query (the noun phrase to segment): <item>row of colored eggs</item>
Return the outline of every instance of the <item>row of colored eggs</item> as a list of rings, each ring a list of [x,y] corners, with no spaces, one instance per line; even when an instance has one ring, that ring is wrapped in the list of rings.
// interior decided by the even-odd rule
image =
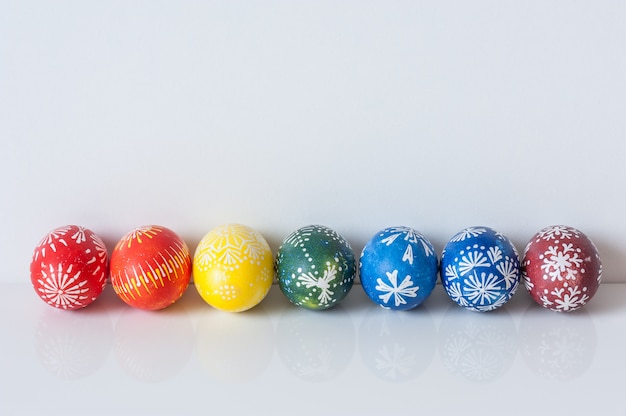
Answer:
[[[590,239],[579,230],[566,226],[549,226],[534,235],[527,245],[521,260],[514,246],[506,236],[488,227],[465,228],[450,239],[439,259],[432,244],[424,235],[409,227],[389,227],[378,232],[367,242],[357,263],[349,243],[335,231],[325,226],[313,225],[298,229],[285,238],[274,257],[268,244],[260,233],[245,225],[228,224],[214,228],[200,241],[192,258],[185,242],[172,230],[156,225],[136,228],[117,241],[110,257],[101,239],[89,229],[74,225],[57,228],[46,235],[34,251],[30,268],[32,284],[37,294],[49,305],[69,310],[82,308],[94,301],[104,290],[108,274],[115,292],[127,305],[146,310],[162,309],[177,301],[188,287],[193,272],[195,288],[206,302],[217,309],[233,312],[245,311],[259,304],[268,293],[275,275],[282,293],[294,304],[312,310],[328,309],[343,300],[351,289],[358,270],[363,290],[372,301],[387,309],[408,310],[420,305],[434,290],[439,274],[447,295],[462,307],[477,311],[492,311],[509,301],[522,281],[535,301],[547,309],[569,312],[582,307],[593,297],[601,282],[602,266],[598,251]]]

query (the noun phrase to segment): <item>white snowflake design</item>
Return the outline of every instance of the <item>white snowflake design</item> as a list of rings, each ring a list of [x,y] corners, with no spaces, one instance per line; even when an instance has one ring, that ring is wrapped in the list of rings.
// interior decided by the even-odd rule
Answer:
[[[487,260],[483,253],[478,251],[473,251],[462,257],[461,261],[459,263],[459,270],[461,277],[474,269],[478,267],[490,267],[491,265]]]
[[[476,237],[486,232],[486,228],[474,227],[470,227],[463,230],[454,236],[452,237],[451,241],[453,242],[457,242],[467,240],[465,239]]]
[[[94,234],[91,234],[91,239],[95,247],[96,251],[96,256],[102,261],[107,258],[108,254],[108,253],[103,241],[98,237]]]
[[[298,277],[298,281],[303,283],[305,287],[309,289],[314,287],[320,289],[320,292],[318,298],[320,305],[328,304],[331,300],[334,293],[330,288],[330,284],[336,277],[337,273],[337,269],[335,265],[331,265],[327,262],[327,267],[322,277],[315,277],[313,272],[303,273]]]
[[[459,275],[454,265],[447,265],[445,269],[445,276],[450,280],[454,280],[459,278]]]
[[[195,263],[200,270],[206,270],[214,262],[217,257],[213,251],[209,250],[203,250],[201,253],[202,248],[197,248],[197,252],[202,254],[197,255],[195,259]]]
[[[413,252],[412,245],[408,244],[406,249],[403,255],[402,260],[403,262],[408,261],[412,266],[413,262]]]
[[[85,228],[79,226],[76,232],[70,236],[74,241],[78,244],[82,243],[86,241]]]
[[[388,246],[392,244],[396,239],[402,235],[404,235],[403,240],[411,243],[417,244],[423,236],[418,232],[408,227],[391,227],[388,231],[391,235],[380,241]]]
[[[302,247],[304,242],[309,241],[311,236],[314,234],[318,234],[323,235],[342,245],[350,246],[348,242],[342,236],[332,229],[321,225],[310,225],[301,228],[293,232],[284,239],[283,244],[289,244],[295,247]]]
[[[505,261],[500,263],[496,265],[496,268],[502,276],[505,283],[505,287],[507,290],[518,285],[519,281],[519,269],[516,265],[514,261],[507,257]]]
[[[411,298],[416,298],[419,287],[414,285],[410,275],[406,276],[398,286],[397,282],[398,278],[398,270],[394,270],[392,273],[386,272],[386,274],[390,284],[383,282],[381,278],[377,279],[376,291],[386,292],[378,297],[387,304],[392,296],[394,297],[394,303],[396,307],[407,303],[404,297]]]
[[[33,259],[37,261],[40,253],[42,257],[46,257],[46,248],[49,247],[52,251],[56,253],[57,249],[56,242],[60,243],[67,247],[68,245],[64,238],[69,231],[74,227],[71,226],[65,226],[54,230],[47,234],[41,241],[37,247],[39,248],[35,251]]]
[[[378,356],[375,361],[377,370],[385,371],[384,375],[389,378],[395,379],[399,376],[403,376],[409,374],[412,368],[416,366],[416,359],[415,354],[407,354],[407,350],[406,348],[394,343],[392,351],[388,348],[386,344],[378,351]]]
[[[547,241],[551,240],[566,239],[570,239],[574,237],[578,238],[579,236],[575,229],[565,226],[551,226],[553,227],[548,227],[540,231],[537,241],[540,239]]]
[[[314,225],[310,225],[301,228],[293,232],[287,236],[283,243],[284,244],[290,244],[295,247],[299,246],[305,241],[309,241],[310,237],[313,233],[317,233],[323,231],[320,227]]]
[[[487,254],[491,263],[494,264],[501,260],[503,254],[501,249],[497,246],[492,246],[494,247],[489,247]]]
[[[521,274],[525,288],[529,291],[532,291],[534,288],[534,284],[530,279],[528,275],[524,270]]]
[[[467,281],[467,296],[469,300],[480,305],[492,304],[501,294],[502,288],[498,285],[499,281],[498,277],[492,273],[481,272],[479,276],[475,270],[472,275],[470,275]]]
[[[545,307],[549,307],[554,310],[561,312],[573,311],[585,305],[590,298],[587,294],[587,290],[586,286],[581,289],[577,286],[565,286],[565,287],[553,289],[550,294],[556,297],[552,303],[547,297],[547,293],[544,292],[540,299]]]
[[[474,309],[481,312],[485,312],[494,310],[502,306],[510,299],[511,295],[503,294],[498,300],[490,304],[482,306],[478,306]]]
[[[267,250],[267,243],[259,236],[247,227],[237,224],[228,224],[215,229],[211,238],[203,239],[196,250],[198,253],[202,253],[196,261],[198,266],[201,270],[206,270],[213,266],[224,267],[231,271],[238,269],[240,264],[247,262],[258,265],[265,259],[265,254]]]
[[[96,235],[92,233],[89,237],[95,249],[95,253],[89,248],[85,248],[85,254],[92,255],[92,257],[85,263],[90,265],[98,262],[92,272],[92,276],[98,276],[99,282],[103,283],[107,277],[105,271],[107,270],[101,266],[106,265],[107,261],[108,253],[103,241]]]
[[[408,243],[407,249],[402,260],[406,262],[408,258],[411,265],[413,260],[411,244],[421,244],[427,257],[434,255],[433,247],[428,243],[424,235],[413,229],[408,227],[392,227],[387,231],[391,234],[380,241],[388,246],[394,243],[397,238],[404,235],[403,240]]]
[[[456,281],[457,282],[453,282],[448,286],[446,286],[447,293],[455,302],[464,307],[470,306],[467,300],[463,294],[461,287],[460,282]]]
[[[80,275],[80,271],[73,273],[73,265],[69,265],[65,271],[62,264],[58,264],[56,268],[50,264],[47,271],[42,267],[42,279],[37,279],[41,287],[37,289],[42,293],[42,297],[47,303],[56,307],[65,309],[86,306],[85,302],[90,297],[83,295],[90,290],[84,287],[88,281],[86,280],[79,280]]]
[[[549,279],[553,282],[557,280],[559,281],[576,279],[578,272],[576,269],[582,265],[583,259],[579,257],[579,253],[580,249],[575,249],[572,243],[561,243],[562,250],[557,246],[549,246],[547,251],[539,257],[544,261],[540,268],[544,271],[543,280]]]

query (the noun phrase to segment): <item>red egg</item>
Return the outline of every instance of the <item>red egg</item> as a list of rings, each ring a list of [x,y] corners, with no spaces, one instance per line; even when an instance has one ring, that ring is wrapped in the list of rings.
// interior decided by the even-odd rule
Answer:
[[[128,233],[118,241],[112,253],[110,265],[111,275],[111,282],[115,292],[125,303],[136,308],[147,310],[156,310],[165,308],[175,302],[181,297],[188,286],[191,274],[191,257],[186,243],[175,233],[171,230],[160,226],[153,225],[137,228]]]
[[[567,226],[558,225],[545,228],[533,236],[526,247],[522,264],[522,275],[525,286],[535,301],[545,308],[561,312],[569,312],[578,309],[586,304],[595,294],[600,284],[602,277],[602,264],[597,249],[591,240],[582,232],[574,228]]]
[[[108,257],[106,248],[102,240],[90,230],[75,224],[54,229],[44,237],[34,251],[30,267],[31,281],[36,292],[43,301],[56,308],[71,310],[82,308],[93,302],[102,292],[105,286],[108,272]]]

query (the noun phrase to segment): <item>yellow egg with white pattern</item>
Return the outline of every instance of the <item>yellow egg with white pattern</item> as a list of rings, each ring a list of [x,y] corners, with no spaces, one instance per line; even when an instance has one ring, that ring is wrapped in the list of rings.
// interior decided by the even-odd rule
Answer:
[[[197,246],[193,260],[193,276],[196,289],[203,299],[210,305],[221,310],[231,312],[240,312],[252,308],[261,302],[268,293],[274,279],[273,255],[268,244],[261,234],[247,226],[239,224],[226,224],[215,228],[205,235]]]

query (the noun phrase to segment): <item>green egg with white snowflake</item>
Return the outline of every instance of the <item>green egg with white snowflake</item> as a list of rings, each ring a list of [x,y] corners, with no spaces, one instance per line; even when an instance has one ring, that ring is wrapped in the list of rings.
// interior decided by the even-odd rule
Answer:
[[[330,228],[320,225],[310,225],[299,229],[287,236],[278,250],[275,263],[276,274],[280,289],[290,302],[305,309],[316,310],[324,310],[334,306],[344,299],[353,286],[356,272],[356,263],[351,246],[342,236]]]

